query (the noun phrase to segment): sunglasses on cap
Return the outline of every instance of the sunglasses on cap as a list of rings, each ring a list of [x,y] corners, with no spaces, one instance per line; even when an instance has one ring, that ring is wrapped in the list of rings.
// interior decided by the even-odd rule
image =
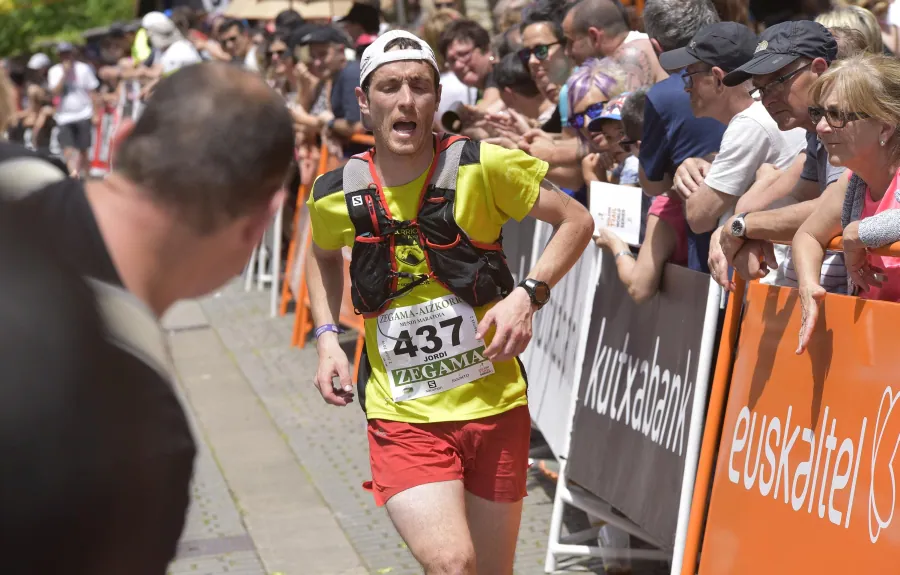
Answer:
[[[574,114],[567,119],[567,125],[575,129],[581,129],[590,124],[601,116],[604,108],[607,102],[598,102],[587,107],[584,112]],[[595,130],[591,130],[587,128],[591,131],[600,131],[599,128]]]
[[[549,49],[553,46],[559,45],[562,43],[557,41],[549,44],[542,44],[535,46],[532,48],[524,48],[518,51],[517,54],[520,60],[523,64],[527,65],[533,53],[538,61],[544,61],[549,55]]]

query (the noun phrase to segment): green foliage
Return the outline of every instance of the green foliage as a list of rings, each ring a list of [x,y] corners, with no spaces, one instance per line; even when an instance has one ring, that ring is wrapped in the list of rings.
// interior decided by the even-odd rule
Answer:
[[[134,0],[0,0],[0,56],[14,55],[34,49],[41,42],[64,40],[81,44],[81,33],[88,29],[105,26],[115,21],[129,20],[134,18],[135,6]]]

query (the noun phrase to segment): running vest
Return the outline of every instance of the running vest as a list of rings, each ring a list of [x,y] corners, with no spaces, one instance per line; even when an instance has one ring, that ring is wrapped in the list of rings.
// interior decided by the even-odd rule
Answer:
[[[502,236],[493,244],[483,244],[470,239],[455,221],[454,211],[457,179],[462,151],[468,139],[461,136],[435,137],[436,152],[420,195],[419,208],[415,220],[397,221],[391,216],[374,164],[374,149],[351,158],[343,168],[342,183],[348,212],[356,233],[350,268],[352,302],[356,312],[366,317],[373,317],[386,309],[392,300],[433,279],[474,308],[487,304],[510,293],[515,286],[502,249]],[[425,274],[411,274],[397,271],[395,256],[396,233],[412,228],[424,253],[429,272]],[[397,287],[401,278],[409,281],[401,288]]]

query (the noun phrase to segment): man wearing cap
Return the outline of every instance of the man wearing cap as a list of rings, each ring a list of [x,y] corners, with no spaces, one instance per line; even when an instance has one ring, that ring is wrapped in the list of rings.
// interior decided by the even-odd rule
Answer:
[[[331,80],[330,104],[334,118],[327,122],[328,131],[340,140],[345,156],[364,151],[365,147],[350,142],[350,137],[364,132],[355,90],[359,86],[360,64],[358,60],[348,60],[343,50],[350,45],[348,36],[335,26],[327,25],[317,27],[309,31],[298,40],[298,45],[309,45],[310,62],[309,67],[323,82]]]
[[[739,198],[750,189],[758,169],[765,163],[780,169],[787,167],[805,147],[805,134],[802,129],[782,132],[761,103],[753,100],[746,85],[725,86],[722,81],[725,76],[750,60],[757,45],[757,36],[744,25],[732,22],[721,22],[702,28],[686,47],[664,53],[660,58],[662,65],[669,70],[683,69],[682,77],[695,117],[713,117],[727,126],[717,155],[710,165],[704,158],[693,158],[681,163],[673,180],[676,191],[686,202],[687,221],[695,234],[715,230],[722,215],[730,216]]]
[[[807,141],[805,163],[799,175],[797,170],[783,171],[766,190],[767,201],[760,205],[739,202],[736,209],[737,215],[728,219],[717,234],[718,245],[711,249],[710,260],[712,276],[725,287],[731,286],[726,263],[731,264],[746,278],[753,279],[766,275],[768,267],[773,269],[778,265],[770,241],[790,242],[799,227],[814,210],[824,190],[847,176],[843,167],[830,166],[826,149],[816,136],[815,126],[808,114],[808,93],[811,86],[837,56],[837,43],[827,28],[813,21],[794,21],[775,25],[763,31],[752,59],[724,78],[724,83],[733,87],[752,79],[753,95],[759,98],[781,130],[805,129]],[[822,272],[822,284],[827,290],[839,292],[846,289],[846,272],[841,254],[826,254]],[[797,282],[788,247],[783,254],[786,261],[780,268],[777,282],[781,285],[797,286]],[[776,209],[764,210],[775,199],[790,204]]]
[[[367,416],[373,494],[378,505],[385,505],[395,526],[427,574],[466,573],[511,575],[525,487],[530,430],[524,370],[516,358],[530,341],[533,314],[550,300],[550,288],[573,266],[589,240],[594,225],[588,211],[544,179],[549,165],[517,150],[506,149],[457,136],[432,134],[431,125],[440,97],[439,68],[429,45],[406,31],[391,31],[378,38],[363,54],[357,95],[360,109],[374,132],[375,148],[316,180],[308,203],[314,243],[308,261],[308,281],[319,359],[315,383],[326,402],[342,407],[355,398],[348,360],[337,339],[343,283],[343,247],[353,247],[350,290],[355,308],[366,318],[366,351],[357,369],[359,397]],[[520,220],[529,215],[551,223],[557,230],[528,278],[516,287],[502,254],[500,228],[510,217]]]
[[[89,166],[88,151],[92,142],[92,120],[94,113],[94,96],[99,86],[99,81],[89,65],[74,58],[74,46],[66,42],[62,42],[56,47],[61,62],[48,69],[48,87],[57,102],[55,120],[59,128],[58,139],[71,175],[79,178]]]

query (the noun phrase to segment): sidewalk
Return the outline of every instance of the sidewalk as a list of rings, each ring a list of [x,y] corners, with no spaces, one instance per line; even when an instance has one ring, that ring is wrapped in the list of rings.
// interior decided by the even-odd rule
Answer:
[[[343,409],[325,405],[312,383],[316,362],[315,348],[293,349],[288,346],[293,317],[269,319],[267,292],[245,292],[235,284],[204,300],[179,304],[165,319],[180,384],[179,391],[195,430],[199,450],[188,523],[171,574],[313,575],[416,574],[422,573],[385,514],[360,485],[369,478],[365,420],[357,403]],[[538,472],[530,476],[516,560],[516,575],[542,574],[553,488]],[[568,563],[575,571],[604,573],[596,561],[589,563]],[[583,519],[575,512],[570,519],[575,525]]]

